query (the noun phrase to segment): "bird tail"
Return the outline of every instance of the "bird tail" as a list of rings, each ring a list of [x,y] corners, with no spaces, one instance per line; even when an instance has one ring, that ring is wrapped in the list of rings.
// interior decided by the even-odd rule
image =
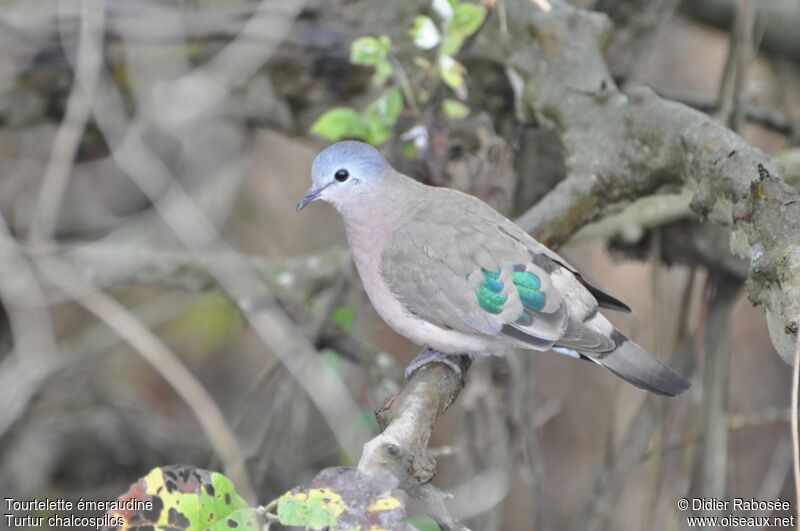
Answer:
[[[615,348],[607,352],[581,352],[573,348],[562,346],[554,346],[552,350],[569,356],[594,362],[604,367],[619,377],[640,388],[659,395],[668,396],[675,396],[683,392],[690,387],[689,382],[654,357],[646,350],[629,340],[623,335],[612,327],[611,339],[614,340]]]
[[[616,349],[598,356],[597,354],[585,356],[625,380],[638,387],[660,395],[675,396],[682,393],[690,387],[689,382],[650,354],[650,353],[615,330],[612,336],[616,345]]]

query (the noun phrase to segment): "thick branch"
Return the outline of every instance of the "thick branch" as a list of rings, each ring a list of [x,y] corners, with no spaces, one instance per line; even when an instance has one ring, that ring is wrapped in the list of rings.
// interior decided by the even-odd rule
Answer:
[[[516,22],[514,43],[533,37],[532,45],[515,53],[510,62],[524,81],[524,96],[528,111],[539,119],[553,123],[564,144],[568,177],[517,221],[547,244],[561,244],[577,229],[600,215],[608,206],[650,194],[683,187],[692,193],[691,209],[713,223],[731,227],[730,250],[750,261],[748,287],[751,302],[765,306],[772,342],[785,361],[792,357],[800,310],[800,195],[782,180],[779,165],[761,151],[747,145],[738,135],[687,106],[663,99],[647,88],[637,88],[625,94],[618,90],[600,52],[610,29],[607,17],[554,2],[554,11],[544,14],[519,1],[512,19]]]
[[[462,357],[462,373],[458,374],[444,364],[432,363],[418,369],[398,395],[389,399],[376,415],[383,432],[365,444],[358,468],[365,473],[388,473],[395,477],[400,487],[425,505],[428,512],[444,529],[466,529],[448,514],[443,504],[444,494],[430,484],[435,472],[435,461],[427,452],[428,441],[436,421],[454,401],[463,387],[465,374],[469,365],[469,357]]]

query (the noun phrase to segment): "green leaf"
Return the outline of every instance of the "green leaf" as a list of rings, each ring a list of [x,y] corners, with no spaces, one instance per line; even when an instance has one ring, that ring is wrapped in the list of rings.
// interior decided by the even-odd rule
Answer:
[[[385,494],[396,486],[396,481],[387,474],[366,474],[355,469],[346,467],[330,467],[322,470],[313,480],[309,487],[296,487],[279,498],[277,513],[281,524],[318,529],[326,527],[333,529],[389,530],[404,529],[405,505],[401,499]]]
[[[356,317],[356,313],[353,305],[343,305],[345,306],[340,306],[334,309],[330,317],[331,322],[332,322],[348,332],[352,331]]]
[[[465,69],[461,63],[449,56],[444,55],[439,58],[439,72],[443,82],[455,91],[456,95],[461,99],[466,99],[466,88],[464,80]]]
[[[402,111],[402,97],[399,88],[393,87],[366,108],[364,114],[364,120],[369,131],[368,138],[369,143],[375,145],[379,145],[388,140],[391,135],[394,126]]]
[[[382,34],[379,38],[368,36],[359,38],[354,40],[351,45],[351,50],[350,59],[353,64],[371,66],[375,68],[372,81],[376,86],[382,85],[392,73],[393,69],[391,64],[388,59],[388,55],[391,48],[391,41],[389,37]]]
[[[368,120],[376,119],[385,124],[393,126],[399,117],[402,111],[402,96],[399,88],[393,87],[385,92],[383,95],[369,105],[365,111],[365,118]]]
[[[487,13],[486,8],[480,5],[467,3],[455,5],[454,14],[447,27],[446,36],[442,44],[441,52],[445,55],[455,55],[461,48],[465,39],[474,33],[482,25]]]
[[[366,139],[369,134],[369,129],[359,114],[351,108],[337,107],[327,111],[315,121],[311,128],[311,132],[319,136],[328,140],[335,141],[344,138],[353,138]]]
[[[407,160],[412,160],[415,158],[417,153],[417,149],[413,141],[404,141],[402,144],[402,148],[403,154]]]
[[[235,528],[239,531],[259,531],[261,527],[260,517],[255,509],[251,508],[236,492],[232,482],[222,474],[184,465],[173,465],[156,468],[132,485],[129,491],[117,499],[124,502],[134,500],[150,504],[141,510],[108,511],[110,515],[123,520],[122,530],[149,528],[157,530],[166,529],[185,531],[205,530],[220,531]]]
[[[391,46],[391,42],[388,36],[384,35],[378,38],[370,36],[361,37],[354,40],[351,44],[351,49],[350,60],[353,64],[371,66],[375,66],[380,61],[385,59]]]
[[[204,531],[230,531],[234,529],[237,531],[259,531],[262,529],[261,518],[258,514],[255,509],[248,508],[235,511],[228,514],[223,518],[204,528]]]
[[[372,78],[372,83],[376,86],[383,85],[393,72],[393,68],[390,62],[386,60],[380,60],[375,66],[375,71]]]
[[[435,521],[428,517],[415,517],[407,519],[407,522],[413,526],[420,531],[441,531],[441,529]]]
[[[457,54],[464,42],[464,37],[454,34],[446,34],[442,42],[441,48],[441,52],[443,55],[450,56]]]
[[[440,41],[440,33],[434,22],[429,17],[420,15],[416,17],[412,28],[410,32],[416,46],[423,49],[430,49],[437,45]]]
[[[328,488],[313,488],[309,489],[295,488],[281,496],[278,501],[277,514],[281,524],[288,526],[300,526],[314,528],[319,528],[336,525],[339,517],[347,507],[346,503],[338,493]]]
[[[469,3],[460,3],[454,9],[454,14],[448,25],[447,29],[448,33],[459,35],[465,38],[470,36],[480,28],[487,14],[486,8],[481,5]]]
[[[467,117],[471,111],[468,106],[456,100],[448,98],[443,101],[443,110],[446,116],[452,119],[461,119]]]

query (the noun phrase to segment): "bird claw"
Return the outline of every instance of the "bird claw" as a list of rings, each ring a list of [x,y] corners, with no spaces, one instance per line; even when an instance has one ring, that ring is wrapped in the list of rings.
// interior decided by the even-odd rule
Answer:
[[[422,367],[431,363],[440,363],[445,365],[455,372],[459,376],[463,377],[464,373],[471,363],[472,359],[470,355],[452,354],[445,354],[425,346],[420,352],[410,363],[405,370],[405,376],[406,380],[410,380],[414,373]]]

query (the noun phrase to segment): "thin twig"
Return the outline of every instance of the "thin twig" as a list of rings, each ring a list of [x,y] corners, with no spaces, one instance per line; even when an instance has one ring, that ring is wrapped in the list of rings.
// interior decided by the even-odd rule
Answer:
[[[797,123],[788,115],[775,107],[745,103],[744,108],[744,118],[749,122],[790,137],[797,131]],[[682,103],[700,111],[711,114],[718,112],[720,107],[716,98],[694,93],[668,93],[662,95],[667,99]]]
[[[760,500],[772,500],[779,497],[790,471],[792,468],[792,460],[793,450],[791,441],[782,437],[776,444],[769,462],[765,469],[764,477],[756,495],[755,499]],[[757,510],[752,513],[753,516],[760,517],[770,516],[773,512],[769,510]]]
[[[68,185],[70,174],[90,113],[91,108],[89,103],[94,96],[102,60],[102,43],[105,25],[105,0],[82,0],[80,34],[75,72],[75,79],[68,97],[64,117],[56,135],[33,215],[30,235],[32,243],[41,243],[50,239],[55,230],[62,202]]]
[[[26,259],[4,220],[0,214],[0,298],[8,316],[14,347],[1,365],[7,368],[0,372],[0,439],[22,414],[38,392],[45,378],[39,369],[58,359],[54,326],[46,302],[46,298],[35,272]]]
[[[731,345],[731,316],[734,303],[742,288],[741,281],[719,273],[711,272],[714,289],[710,301],[708,318],[704,332],[704,344],[705,358],[703,378],[703,410],[702,431],[704,437],[695,473],[697,494],[701,496],[722,498],[726,493],[729,444],[728,439],[729,434],[727,417],[730,355]]]

